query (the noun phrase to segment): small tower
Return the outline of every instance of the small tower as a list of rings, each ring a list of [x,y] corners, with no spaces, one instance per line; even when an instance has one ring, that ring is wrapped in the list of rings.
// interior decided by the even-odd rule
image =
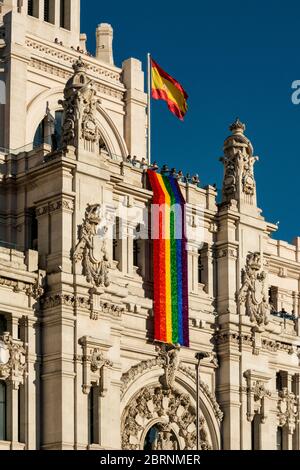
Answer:
[[[113,29],[111,25],[106,23],[102,23],[97,27],[96,34],[96,58],[111,65],[115,64],[114,63],[113,56]]]
[[[234,199],[237,203],[240,211],[257,215],[257,206],[256,185],[254,175],[254,163],[259,159],[253,155],[253,147],[250,141],[244,134],[246,126],[237,118],[233,124],[229,128],[232,134],[224,141],[224,156],[220,159],[224,165],[224,174],[222,194],[222,203],[228,204]]]

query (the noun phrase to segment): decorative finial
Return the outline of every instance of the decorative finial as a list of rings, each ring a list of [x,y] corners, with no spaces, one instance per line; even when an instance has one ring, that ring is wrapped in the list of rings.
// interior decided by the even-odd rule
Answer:
[[[78,60],[75,61],[72,66],[74,70],[75,73],[82,72],[84,72],[86,69],[86,64],[84,64],[84,63],[81,56],[79,56]]]
[[[238,117],[237,117],[235,121],[229,128],[233,135],[238,134],[243,134],[246,128],[245,124],[244,124],[240,121]]]

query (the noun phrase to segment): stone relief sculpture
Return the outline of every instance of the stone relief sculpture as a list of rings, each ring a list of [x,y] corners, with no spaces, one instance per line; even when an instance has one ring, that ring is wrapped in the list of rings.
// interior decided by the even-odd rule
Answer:
[[[157,434],[151,447],[151,450],[178,450],[179,448],[179,444],[177,439],[174,433],[170,427],[171,426],[167,425],[159,424],[157,427]]]
[[[25,381],[27,367],[26,358],[26,351],[23,343],[19,340],[14,340],[9,333],[5,333],[0,338],[2,345],[4,351],[7,351],[7,354],[4,354],[0,362],[0,380],[6,380],[11,381],[14,389],[18,391],[20,384],[24,384],[24,379]]]
[[[270,311],[270,307],[267,296],[265,283],[266,277],[266,273],[261,268],[261,259],[259,253],[250,253],[247,257],[245,269],[242,272],[242,286],[237,296],[239,304],[245,304],[246,313],[250,318],[251,322],[255,323],[259,326],[268,324],[268,318]]]
[[[270,377],[266,377],[259,372],[250,369],[244,372],[244,376],[247,382],[247,386],[243,389],[247,394],[247,419],[250,423],[253,419],[256,412],[259,415],[262,423],[265,423],[268,416],[268,401],[271,397],[271,393],[267,386]]]
[[[110,263],[108,257],[105,238],[103,238],[97,235],[97,229],[101,221],[99,204],[88,205],[85,213],[85,217],[82,225],[80,228],[79,241],[74,251],[73,258],[75,262],[82,261],[83,273],[86,277],[88,282],[92,283],[94,286],[99,287],[101,286],[108,287],[110,283],[108,269],[109,271]]]
[[[224,145],[224,156],[220,159],[224,165],[223,194],[223,201],[228,201],[239,198],[239,190],[247,196],[251,197],[255,195],[254,165],[258,158],[253,156],[253,148],[251,143],[244,134],[246,127],[238,118],[230,127],[232,135],[227,138]],[[249,199],[249,203],[253,204],[253,200]]]
[[[144,445],[143,438],[143,432],[152,419],[158,419],[156,426],[158,430],[157,437],[153,444],[156,450],[161,449],[176,450],[176,448],[183,450],[187,449],[191,450],[196,448],[197,435],[196,430],[196,411],[192,404],[188,394],[181,393],[174,389],[165,389],[155,386],[143,388],[129,404],[124,412],[122,420],[122,448],[128,450],[136,450],[143,449]],[[200,449],[205,450],[211,449],[211,445],[209,441],[204,418],[200,419]]]
[[[100,132],[96,120],[94,116],[97,104],[100,100],[96,96],[96,91],[94,82],[87,77],[86,70],[86,66],[80,57],[73,65],[74,74],[67,82],[64,92],[64,100],[59,102],[63,107],[64,112],[62,136],[62,146],[72,145],[76,147],[76,140],[80,138],[93,143],[100,139]]]
[[[164,375],[161,379],[162,385],[167,389],[173,387],[175,379],[175,375],[179,365],[179,358],[180,346],[171,346],[166,344],[162,344],[158,347],[157,345],[158,357],[164,370]]]
[[[296,426],[296,424],[299,419],[299,410],[296,396],[285,387],[282,391],[279,391],[279,398],[277,408],[278,412],[277,414],[279,422],[279,426],[282,427],[287,426],[289,434],[293,434]]]

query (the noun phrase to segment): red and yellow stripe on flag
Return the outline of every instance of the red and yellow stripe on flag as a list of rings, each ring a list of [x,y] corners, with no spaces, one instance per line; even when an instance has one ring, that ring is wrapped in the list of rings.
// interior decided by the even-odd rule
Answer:
[[[188,108],[187,103],[188,96],[181,84],[172,77],[167,73],[151,58],[152,80],[152,97],[155,99],[160,99],[166,101],[168,106],[169,110],[181,120],[183,120]]]

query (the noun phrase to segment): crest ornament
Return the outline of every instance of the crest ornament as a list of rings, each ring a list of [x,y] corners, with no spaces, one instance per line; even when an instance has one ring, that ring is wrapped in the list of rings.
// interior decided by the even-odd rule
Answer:
[[[100,135],[100,130],[95,118],[95,113],[97,105],[101,101],[97,98],[94,80],[89,79],[86,73],[86,66],[80,57],[73,65],[74,73],[66,84],[64,91],[64,99],[59,102],[63,107],[64,114],[63,118],[62,135],[62,147],[69,145],[76,146],[78,139],[82,139],[89,144],[93,144],[98,141],[104,142]],[[86,149],[94,151],[94,147],[87,144]]]
[[[97,287],[107,287],[110,285],[109,274],[110,263],[108,257],[105,239],[96,233],[101,220],[99,203],[94,205],[88,205],[85,213],[85,217],[83,223],[80,228],[79,241],[74,251],[73,258],[75,262],[82,261],[83,273],[86,277],[87,281]],[[104,230],[105,234],[107,230],[105,226]]]
[[[246,314],[250,317],[251,322],[255,323],[258,327],[268,324],[268,318],[270,311],[270,307],[267,296],[265,283],[266,279],[266,272],[261,269],[261,259],[260,254],[256,252],[257,253],[251,253],[247,256],[245,269],[242,270],[242,286],[237,297],[239,305],[245,305]]]

